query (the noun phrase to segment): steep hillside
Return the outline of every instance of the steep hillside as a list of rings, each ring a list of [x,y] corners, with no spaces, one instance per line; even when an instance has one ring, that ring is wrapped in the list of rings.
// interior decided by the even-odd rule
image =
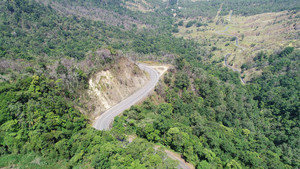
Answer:
[[[279,51],[283,49],[287,46],[298,48],[300,47],[299,39],[300,37],[300,12],[290,11],[292,12],[284,11],[283,12],[271,13],[267,13],[249,16],[236,16],[234,15],[218,16],[214,22],[209,22],[206,17],[199,16],[196,18],[184,21],[182,26],[178,26],[178,32],[173,34],[178,37],[183,37],[187,39],[194,39],[203,45],[207,50],[212,52],[204,59],[208,63],[217,63],[224,66],[224,58],[227,54],[231,54],[228,60],[229,65],[240,71],[245,78],[246,81],[250,81],[253,77],[261,74],[263,66],[255,63],[257,56],[259,56],[261,52],[266,53],[273,53],[273,51]],[[237,36],[238,41],[234,40]],[[190,22],[191,26],[188,25]]]
[[[176,9],[178,16],[184,18],[191,18],[200,16],[204,16],[213,19],[222,5],[222,11],[219,12],[220,16],[228,15],[230,12],[230,10],[233,10],[233,14],[236,15],[248,16],[258,14],[272,12],[278,12],[286,10],[300,10],[300,3],[296,0],[287,0],[283,1],[273,0],[225,0],[227,1],[221,0],[212,0],[208,1],[202,0],[180,0],[177,6],[177,1],[169,0],[171,2],[175,2],[171,7]]]
[[[266,66],[262,75],[245,86],[241,84],[237,74],[226,68],[197,64],[196,59],[182,58],[176,61],[176,70],[171,71],[166,74],[163,81],[157,86],[156,91],[164,100],[156,103],[156,98],[151,97],[142,104],[134,107],[124,112],[124,116],[115,119],[114,128],[127,134],[134,135],[165,145],[182,154],[185,160],[200,168],[217,168],[221,166],[228,168],[298,168],[299,151],[299,120],[300,86],[299,61],[300,51],[290,48],[286,48],[278,54],[267,56],[263,59],[269,60],[269,65]]]
[[[98,3],[91,1],[84,1],[72,2],[72,3],[66,0],[67,1],[58,1],[52,0],[42,1],[40,0],[39,2],[45,5],[49,6],[60,13],[61,14],[68,16],[73,15],[78,17],[82,17],[96,21],[102,21],[108,25],[116,26],[120,26],[124,28],[125,29],[129,29],[133,28],[133,25],[139,25],[139,27],[146,26],[136,17],[130,16],[128,12],[126,15],[126,10],[122,9],[121,4],[121,2],[115,2],[109,5],[105,5],[104,3]],[[116,11],[112,10],[112,6],[113,7]],[[122,10],[118,12],[118,10]]]
[[[178,162],[170,159],[163,148],[174,151],[198,169],[207,168],[299,168],[300,150],[300,118],[299,27],[299,2],[295,0],[214,0],[206,1],[188,0],[7,0],[1,0],[0,5],[0,168],[113,168],[178,168]],[[156,62],[173,65],[155,87],[155,93],[143,102],[125,111],[122,116],[117,116],[110,131],[98,131],[91,127],[91,119],[103,111],[135,91],[147,81],[147,75],[126,58],[138,61]],[[257,68],[260,72],[244,85],[240,80],[240,74],[225,67],[223,53],[232,53],[228,59],[228,64],[249,72]],[[256,51],[240,62],[234,62],[244,57],[245,48]],[[155,67],[163,74],[165,67]]]
[[[87,107],[90,113],[89,115],[92,119],[98,116],[103,112],[121,101],[129,96],[147,83],[148,78],[145,72],[141,71],[137,65],[125,58],[119,58],[113,66],[107,70],[100,71],[91,76],[88,82],[89,84],[89,88],[87,92],[87,99],[83,94],[81,100],[84,107]]]

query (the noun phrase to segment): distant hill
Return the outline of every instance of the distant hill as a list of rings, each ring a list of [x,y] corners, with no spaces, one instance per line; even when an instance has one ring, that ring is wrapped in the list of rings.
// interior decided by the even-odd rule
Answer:
[[[216,0],[208,1],[118,0],[1,0],[0,4],[0,168],[156,168],[177,168],[178,163],[167,156],[164,149],[170,149],[180,154],[183,159],[198,168],[299,168],[300,112],[299,34],[298,23],[292,23],[298,20],[299,2],[295,0],[230,0],[226,1]],[[237,37],[215,34],[223,29],[231,33],[244,33],[231,25],[233,29],[226,27],[233,17],[252,20],[249,24],[260,22],[260,17],[266,12],[277,12],[270,24],[267,17],[261,27],[250,27],[240,39],[253,40],[257,43],[269,43],[257,39],[259,35],[256,30],[264,31],[264,36],[283,34],[294,43],[285,43],[275,50],[259,50],[249,63],[240,65],[244,71],[259,68],[260,73],[243,85],[240,80],[240,74],[223,66],[224,56],[220,55],[228,45],[230,52],[241,52],[237,48]],[[116,118],[110,131],[98,131],[91,127],[92,121],[88,120],[87,112],[102,111],[140,87],[146,79],[141,71],[128,60],[173,65],[161,78],[154,90],[145,101],[132,107]],[[266,26],[273,23],[270,29],[279,25],[282,31],[267,31]],[[117,91],[128,86],[135,89],[123,93]],[[186,36],[202,32],[197,41],[192,37]],[[254,48],[261,45],[247,43],[246,47]],[[96,100],[90,101],[92,94],[97,94]],[[247,25],[240,22],[239,29]],[[287,29],[294,29],[291,35]],[[112,100],[113,104],[104,104]]]

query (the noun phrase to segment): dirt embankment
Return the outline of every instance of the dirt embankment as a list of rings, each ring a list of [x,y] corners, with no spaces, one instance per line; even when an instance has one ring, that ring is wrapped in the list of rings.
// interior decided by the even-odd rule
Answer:
[[[89,115],[90,119],[93,119],[108,109],[121,101],[126,98],[139,89],[144,86],[147,82],[149,78],[143,71],[139,69],[137,65],[125,58],[119,58],[116,62],[109,70],[101,71],[93,75],[89,80],[89,89],[87,90],[87,94],[89,97],[89,101],[86,106],[88,107],[89,111]]]

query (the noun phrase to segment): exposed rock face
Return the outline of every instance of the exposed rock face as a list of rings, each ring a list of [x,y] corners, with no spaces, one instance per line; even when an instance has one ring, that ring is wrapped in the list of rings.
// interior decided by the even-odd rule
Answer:
[[[89,107],[92,107],[90,117],[94,118],[102,113],[114,105],[118,103],[129,96],[147,83],[148,79],[147,75],[143,71],[139,69],[139,67],[130,61],[125,58],[120,58],[117,62],[111,69],[104,71],[99,72],[93,75],[89,80],[89,85],[88,94],[90,98]]]

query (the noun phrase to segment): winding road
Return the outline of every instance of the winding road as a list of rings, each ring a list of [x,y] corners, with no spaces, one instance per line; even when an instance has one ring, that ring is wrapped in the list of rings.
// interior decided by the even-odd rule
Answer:
[[[154,89],[156,85],[159,80],[160,76],[158,72],[152,68],[146,65],[142,64],[138,64],[139,68],[145,71],[150,75],[150,79],[146,85],[142,88],[124,100],[109,109],[96,119],[93,125],[93,127],[97,129],[98,130],[109,130],[113,121],[115,117],[122,113],[122,112],[143,99],[143,98],[147,97],[150,92]],[[186,164],[185,164],[184,160],[177,157],[167,150],[165,150],[165,151],[169,157],[180,162],[177,168],[182,169],[193,169]]]
[[[110,129],[110,125],[113,121],[115,117],[122,113],[122,112],[138,102],[142,99],[146,97],[154,88],[158,81],[160,76],[159,75],[157,71],[150,67],[146,65],[142,64],[138,64],[139,67],[150,75],[150,79],[148,83],[142,88],[133,94],[116,105],[112,107],[105,112],[94,121],[93,127],[97,129],[98,130],[108,130]]]
[[[172,154],[172,152],[168,150],[165,150],[166,154],[167,152],[168,157],[172,158],[171,159],[179,161],[178,167],[176,168],[181,169],[191,169],[194,167],[189,167],[183,159],[179,158]]]
[[[222,35],[230,36],[235,38],[235,46],[242,49],[243,52],[245,50],[248,49],[244,47],[239,45],[239,40],[237,36],[226,34],[222,32],[226,32],[229,28],[229,26],[227,26],[223,29],[225,30],[220,31],[216,31],[217,34]],[[240,79],[243,84],[247,84],[246,83],[242,77],[241,76],[241,72],[238,70],[227,64],[229,63],[227,61],[228,57],[232,54],[230,53],[229,53],[225,55],[224,62],[225,66],[240,74]],[[231,19],[231,13],[230,15],[230,21]]]

